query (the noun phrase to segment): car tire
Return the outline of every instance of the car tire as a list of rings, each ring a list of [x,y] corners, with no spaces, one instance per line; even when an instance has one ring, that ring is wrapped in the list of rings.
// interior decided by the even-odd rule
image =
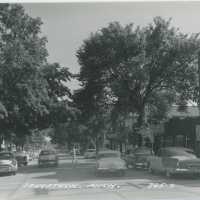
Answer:
[[[149,165],[148,169],[149,173],[154,174],[155,174],[155,169],[154,171],[150,165]]]
[[[172,173],[168,170],[167,171],[166,169],[165,174],[167,178],[171,178],[172,177]]]
[[[100,172],[96,170],[95,172],[95,176],[98,177],[100,176]]]
[[[11,175],[16,175],[16,171],[15,171],[11,173],[13,174]]]

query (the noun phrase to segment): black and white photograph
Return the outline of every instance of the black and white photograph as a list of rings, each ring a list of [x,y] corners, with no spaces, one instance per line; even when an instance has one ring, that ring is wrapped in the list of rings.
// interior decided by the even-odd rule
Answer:
[[[19,2],[0,2],[0,200],[163,200],[200,200],[200,1],[128,1],[113,1]]]

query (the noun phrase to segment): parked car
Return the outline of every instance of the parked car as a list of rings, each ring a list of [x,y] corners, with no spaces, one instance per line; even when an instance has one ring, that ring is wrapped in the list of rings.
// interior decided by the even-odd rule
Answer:
[[[111,150],[107,150],[103,151],[99,151],[97,156],[96,169],[96,175],[98,175],[108,173],[117,173],[119,175],[123,176],[125,173],[126,168],[126,164],[124,160],[121,159],[121,155],[120,152]]]
[[[96,157],[96,149],[88,149],[84,154],[84,158],[87,159],[97,158]]]
[[[149,163],[148,161],[149,157],[153,155],[153,151],[150,148],[146,147],[140,147],[136,148],[136,149],[132,151],[131,150],[129,154],[125,156],[126,166],[128,167],[133,166],[131,167],[137,168],[148,169],[148,163]]]
[[[17,160],[15,158],[14,154],[10,152],[0,152],[0,173],[9,173],[15,175],[18,169]]]
[[[166,176],[169,177],[176,174],[196,175],[200,175],[200,159],[194,154],[193,150],[187,148],[181,147],[165,147],[167,148],[162,148],[158,151],[156,155],[149,158],[149,170],[151,173],[160,172],[165,173]]]
[[[80,151],[77,147],[75,150],[76,154],[77,155],[81,155]],[[73,148],[70,152],[70,153],[73,157],[74,152]]]
[[[38,162],[39,167],[44,166],[50,165],[57,166],[58,164],[58,157],[55,151],[53,150],[42,150],[39,155]]]
[[[26,152],[22,151],[19,151],[15,153],[15,157],[18,163],[18,166],[23,166],[21,165],[27,166],[29,161],[29,156]]]

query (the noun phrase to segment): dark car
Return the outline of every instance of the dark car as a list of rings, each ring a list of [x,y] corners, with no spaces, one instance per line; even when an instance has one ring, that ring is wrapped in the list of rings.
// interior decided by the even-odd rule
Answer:
[[[58,157],[56,153],[56,151],[52,150],[42,150],[39,155],[38,162],[39,167],[50,165],[57,166],[58,164]]]
[[[96,149],[88,149],[84,154],[84,158],[87,159],[97,158],[96,157]]]
[[[200,174],[200,160],[195,154],[193,150],[187,148],[181,147],[166,147],[160,149],[155,156],[150,157],[149,162],[149,171],[153,173],[158,172],[166,173],[164,174],[168,177],[169,177],[176,174],[187,175],[195,175],[195,176]]]
[[[139,147],[134,150],[129,153],[131,154],[126,155],[125,158],[126,163],[127,167],[130,167],[146,169],[148,168],[148,163],[149,163],[148,161],[149,157],[153,155],[153,151],[149,148],[145,147]]]
[[[14,154],[10,152],[0,152],[0,173],[9,173],[15,175],[18,169],[18,165],[16,160]]]
[[[23,151],[20,151],[15,153],[15,157],[18,163],[18,166],[23,166],[21,165],[27,166],[29,161],[29,157],[27,153]]]

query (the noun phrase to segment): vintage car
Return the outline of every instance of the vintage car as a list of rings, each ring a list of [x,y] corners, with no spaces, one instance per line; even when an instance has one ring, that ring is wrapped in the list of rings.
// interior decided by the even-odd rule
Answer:
[[[38,162],[38,166],[40,167],[45,166],[49,166],[49,165],[53,166],[57,166],[58,164],[58,157],[56,153],[56,151],[52,150],[42,150],[39,155]]]
[[[0,173],[7,173],[15,175],[18,169],[18,167],[17,162],[13,153],[9,152],[0,152]]]
[[[169,177],[176,174],[196,175],[200,175],[200,159],[194,154],[193,150],[187,148],[181,147],[164,147],[166,148],[161,148],[156,154],[156,155],[149,158],[149,170],[151,173],[160,172],[165,173],[166,176]]]
[[[129,169],[130,166],[135,168],[139,168],[146,169],[148,168],[148,161],[149,157],[153,155],[153,153],[152,149],[151,149],[147,147],[139,147],[131,151],[130,152],[129,154],[125,156],[126,165]]]
[[[103,151],[99,151],[97,155],[96,170],[96,174],[97,176],[100,175],[107,173],[116,173],[121,176],[125,175],[126,165],[125,161],[121,159],[121,155],[120,152],[111,150],[105,150]]]
[[[71,149],[70,153],[72,157],[73,156],[75,151],[76,155],[80,156],[81,154],[79,149],[77,148],[76,147],[74,152],[74,149]]]
[[[96,149],[88,149],[84,154],[84,158],[87,159],[97,158],[96,157]]]
[[[29,156],[26,152],[22,151],[19,151],[15,153],[15,157],[18,163],[18,166],[23,166],[21,165],[27,166],[29,161]]]

